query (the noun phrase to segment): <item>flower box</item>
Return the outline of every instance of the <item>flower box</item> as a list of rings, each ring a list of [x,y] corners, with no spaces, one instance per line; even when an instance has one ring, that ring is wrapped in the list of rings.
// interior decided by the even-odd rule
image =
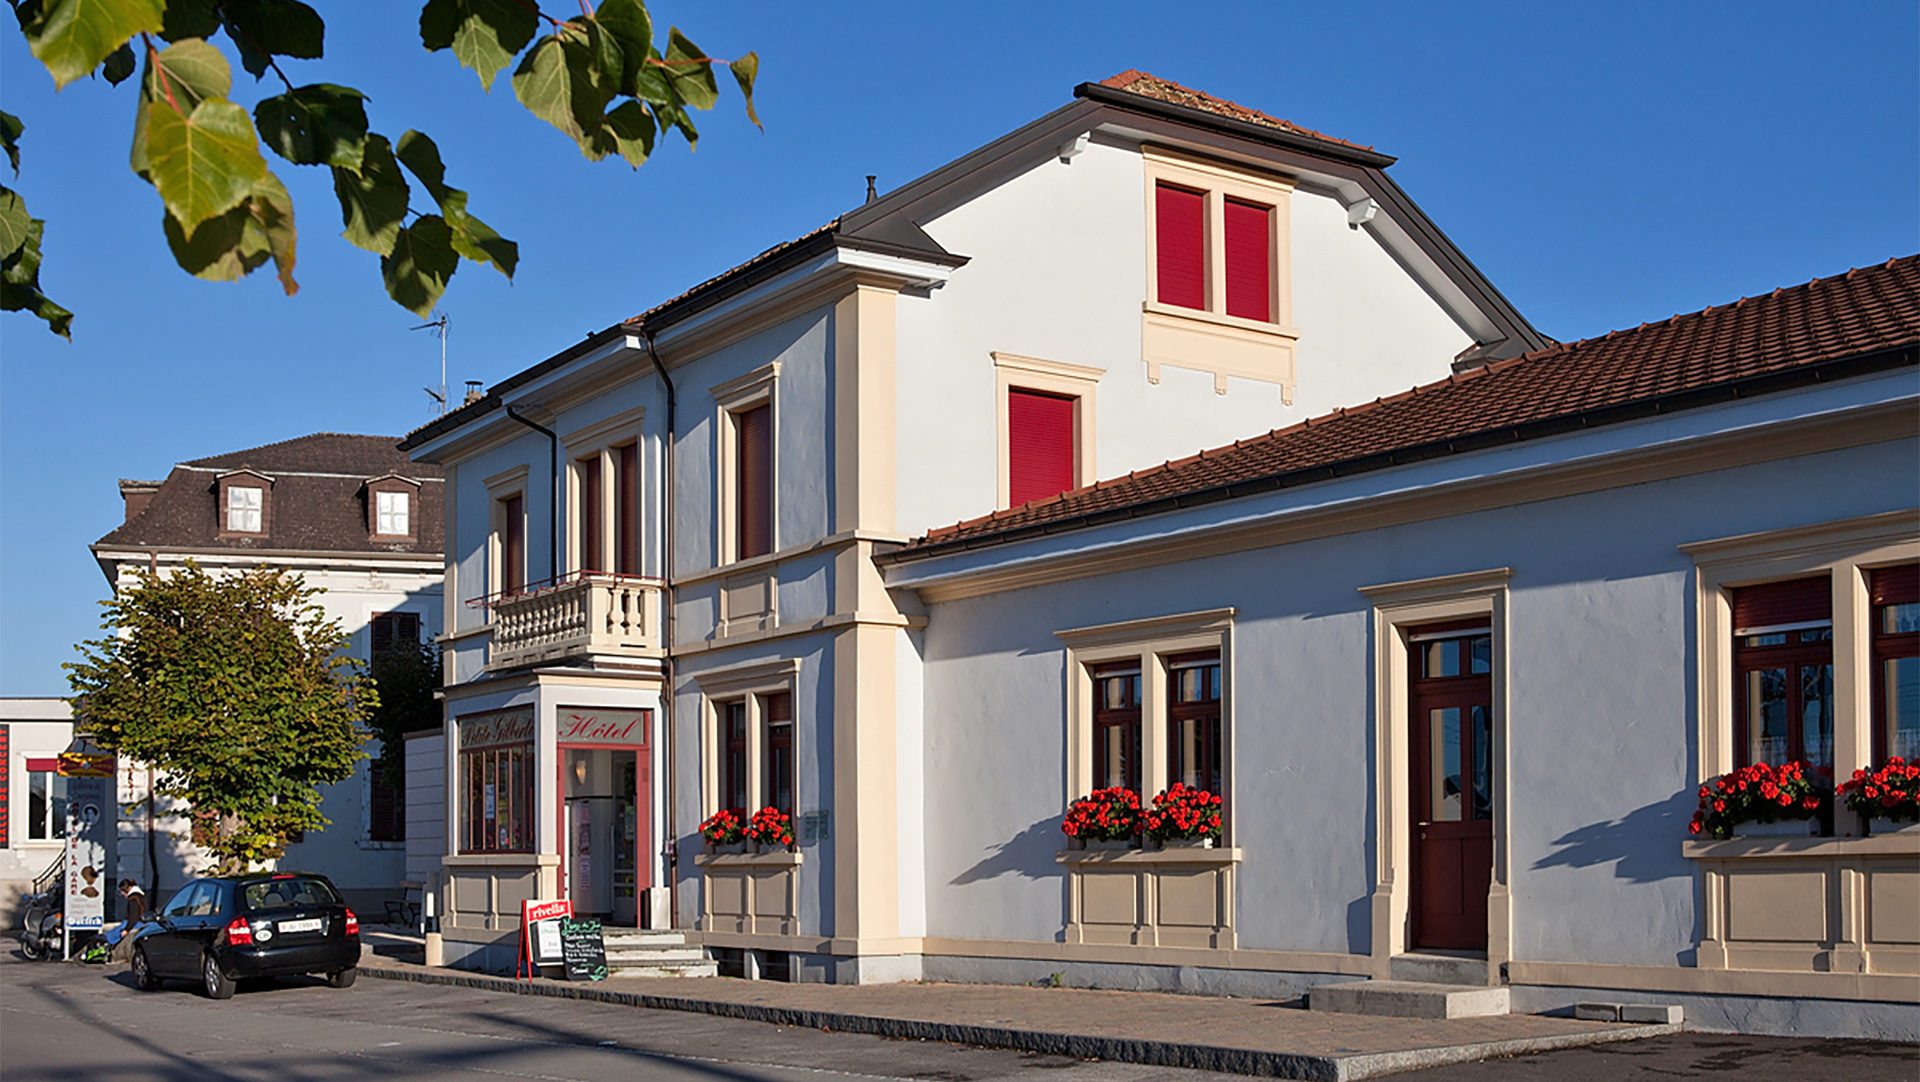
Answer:
[[[1163,849],[1210,849],[1215,847],[1216,841],[1211,837],[1192,837],[1190,838],[1166,838],[1161,840],[1160,844]]]
[[[1841,786],[1840,793],[1848,808],[1868,821],[1870,834],[1897,833],[1909,828],[1920,819],[1920,764],[1911,763],[1898,755],[1871,770],[1855,770],[1851,779]]]
[[[717,854],[743,854],[747,852],[749,844],[743,840],[730,842],[708,843],[709,852]]]
[[[736,810],[722,809],[703,821],[698,829],[710,853],[745,853],[747,840],[741,815]]]
[[[1222,835],[1222,799],[1212,792],[1176,783],[1153,797],[1149,807],[1143,811],[1142,822],[1145,834],[1165,847],[1197,847],[1188,843],[1204,843],[1209,846]]]
[[[1801,820],[1785,820],[1770,822],[1743,822],[1732,828],[1735,837],[1805,837],[1819,833],[1819,819],[1803,819]]]
[[[1122,851],[1129,850],[1135,847],[1135,842],[1133,838],[1087,838],[1079,842],[1087,850],[1101,850]]]
[[[1074,801],[1062,819],[1061,829],[1071,845],[1081,845],[1088,849],[1134,847],[1141,827],[1140,799],[1137,793],[1119,786],[1095,791]]]
[[[776,852],[790,850],[795,842],[791,816],[779,808],[768,806],[756,811],[743,828],[744,837],[755,845],[757,852]]]
[[[1920,834],[1920,821],[1899,821],[1888,819],[1876,818],[1868,820],[1867,826],[1869,835],[1876,836],[1895,833]]]

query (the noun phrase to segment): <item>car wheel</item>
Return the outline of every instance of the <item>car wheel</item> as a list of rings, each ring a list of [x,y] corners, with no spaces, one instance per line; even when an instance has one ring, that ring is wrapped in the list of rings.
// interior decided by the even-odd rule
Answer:
[[[209,952],[203,956],[203,990],[209,999],[222,1000],[232,997],[236,986],[234,980],[222,973],[213,954]]]
[[[326,976],[327,982],[330,987],[343,989],[351,987],[357,978],[357,968],[348,968],[342,970],[330,972]]]
[[[161,986],[161,980],[152,970],[145,948],[140,946],[134,950],[132,961],[132,973],[137,989],[144,991],[155,991]]]

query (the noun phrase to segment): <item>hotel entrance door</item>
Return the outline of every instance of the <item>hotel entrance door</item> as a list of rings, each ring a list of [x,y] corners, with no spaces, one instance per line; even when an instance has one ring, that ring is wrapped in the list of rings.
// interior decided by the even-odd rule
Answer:
[[[641,900],[650,884],[650,757],[645,742],[650,712],[560,709],[560,748],[563,802],[561,822],[565,831],[563,881],[576,913],[598,917],[610,925],[638,926]]]

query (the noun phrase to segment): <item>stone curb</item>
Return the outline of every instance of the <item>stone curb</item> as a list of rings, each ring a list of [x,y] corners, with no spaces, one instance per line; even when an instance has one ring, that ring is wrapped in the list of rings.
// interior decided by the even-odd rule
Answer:
[[[1509,1055],[1678,1033],[1678,1025],[1631,1025],[1620,1029],[1369,1054],[1330,1056],[948,1023],[660,995],[544,980],[526,981],[475,974],[460,974],[363,963],[360,971],[374,978],[608,1003],[648,1009],[685,1011],[797,1028],[822,1029],[905,1039],[918,1039],[1091,1059],[1323,1082],[1348,1082],[1394,1072]]]

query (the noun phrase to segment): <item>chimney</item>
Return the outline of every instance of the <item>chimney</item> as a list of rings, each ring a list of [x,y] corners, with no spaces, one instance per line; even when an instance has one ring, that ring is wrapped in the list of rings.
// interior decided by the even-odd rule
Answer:
[[[866,175],[866,202],[871,203],[877,200],[877,196],[876,185],[877,175]]]
[[[131,522],[149,503],[160,486],[161,482],[119,479],[118,486],[124,502],[125,522]]]
[[[482,381],[469,379],[466,383],[466,391],[463,399],[462,406],[469,405],[483,398]]]

